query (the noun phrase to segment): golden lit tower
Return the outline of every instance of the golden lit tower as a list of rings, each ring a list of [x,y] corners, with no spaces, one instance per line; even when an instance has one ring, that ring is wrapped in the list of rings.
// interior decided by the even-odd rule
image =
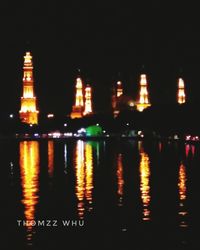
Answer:
[[[147,83],[146,74],[141,74],[140,77],[140,86],[139,101],[137,105],[137,110],[141,112],[146,108],[152,105],[150,104],[148,96]]]
[[[83,88],[83,86],[82,80],[79,76],[76,80],[76,89],[75,100],[75,104],[72,108],[71,117],[72,119],[77,118],[81,118],[83,116],[84,106]]]
[[[182,78],[179,78],[178,81],[178,93],[177,100],[178,98],[178,103],[181,104],[185,103],[186,99],[185,101],[185,89],[184,82]]]
[[[39,112],[36,107],[36,98],[34,95],[34,89],[33,70],[32,57],[30,52],[26,52],[26,54],[24,57],[24,64],[23,69],[24,73],[23,76],[23,95],[21,98],[21,108],[19,112],[21,121],[25,123],[32,124],[38,124],[38,114]]]
[[[92,91],[91,86],[87,85],[85,89],[85,101],[84,114],[83,112],[84,116],[87,115],[88,115],[93,113],[92,108]]]

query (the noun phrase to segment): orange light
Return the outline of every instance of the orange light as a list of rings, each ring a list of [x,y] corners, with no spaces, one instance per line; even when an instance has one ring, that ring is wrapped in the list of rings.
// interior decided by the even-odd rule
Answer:
[[[151,106],[151,105],[149,101],[147,87],[147,81],[146,76],[145,74],[141,74],[140,77],[140,86],[139,101],[137,105],[137,110],[141,112],[146,108],[150,106]]]
[[[179,210],[180,222],[179,226],[182,227],[186,227],[188,226],[186,222],[186,216],[188,213],[185,207],[185,202],[187,197],[186,194],[187,190],[186,185],[187,178],[186,177],[186,170],[185,166],[181,163],[181,164],[179,168],[179,180],[178,184],[179,194]]]
[[[178,100],[178,103],[181,104],[185,103],[186,101],[185,93],[185,89],[184,82],[182,78],[179,78],[178,81],[178,98],[177,96]]]
[[[85,89],[85,106],[84,115],[92,114],[92,90],[90,86],[88,84]]]
[[[38,197],[39,182],[38,177],[39,179],[39,145],[37,141],[22,141],[24,142],[20,142],[20,167],[21,181],[23,196],[22,203],[24,206],[24,213],[26,222],[27,232],[27,240],[30,245],[32,242],[32,238],[34,233],[33,228],[33,224],[32,226],[31,222],[34,221],[35,215],[35,207],[38,202],[39,196]]]
[[[117,176],[118,190],[117,192],[119,197],[118,204],[118,206],[122,206],[123,196],[124,181],[123,174],[122,156],[123,155],[119,154],[117,160]]]
[[[150,175],[150,171],[149,158],[147,154],[143,151],[142,146],[140,141],[138,145],[139,146],[140,154],[141,158],[139,170],[140,172],[140,185],[141,197],[143,205],[143,220],[146,221],[150,220],[150,211],[149,207],[151,198],[150,193],[150,185],[149,181]]]
[[[24,68],[23,85],[23,95],[21,98],[21,108],[19,112],[20,114],[20,118],[22,121],[23,122],[30,124],[38,124],[38,114],[39,112],[36,107],[36,98],[34,95],[33,76],[33,72],[32,57],[30,53],[31,52],[26,52],[26,54],[24,57],[24,65],[23,70]]]

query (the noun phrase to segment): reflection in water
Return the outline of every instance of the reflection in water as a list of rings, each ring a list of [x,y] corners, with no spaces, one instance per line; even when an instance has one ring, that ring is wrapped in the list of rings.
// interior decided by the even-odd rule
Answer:
[[[160,153],[162,150],[162,142],[160,142],[158,143],[159,151]]]
[[[187,182],[186,173],[186,169],[182,162],[179,168],[179,180],[178,184],[179,192],[179,210],[180,222],[179,226],[182,227],[186,227],[189,225],[186,222],[187,211],[185,207],[185,202],[187,197],[186,194],[187,189],[186,188],[186,180]]]
[[[92,145],[88,142],[84,142],[80,140],[77,143],[76,148],[76,152],[75,156],[76,160],[75,161],[76,181],[76,193],[78,200],[78,214],[80,218],[80,219],[84,218],[85,208],[87,204],[87,207],[88,211],[92,211],[92,199],[93,179],[93,162]]]
[[[64,144],[64,173],[67,174],[67,165],[68,167],[67,160],[67,144]]]
[[[122,155],[120,154],[119,153],[117,160],[117,178],[118,182],[117,180],[118,186],[118,198],[119,196],[118,202],[118,206],[122,206],[123,204],[123,190],[124,186],[123,171],[122,159]]]
[[[138,145],[141,158],[140,163],[139,172],[140,170],[140,185],[141,197],[143,205],[143,218],[141,218],[145,221],[149,221],[150,219],[150,211],[149,206],[151,198],[150,193],[150,182],[149,184],[150,171],[149,158],[147,154],[148,153],[145,153],[141,145],[141,142],[138,142]]]
[[[91,211],[92,209],[92,198],[93,180],[93,161],[92,150],[92,146],[88,143],[86,143],[85,146],[85,154],[86,162],[85,160],[86,170],[86,199],[88,203],[88,210]]]
[[[20,142],[20,163],[21,181],[23,196],[22,202],[24,205],[24,213],[26,222],[27,232],[27,240],[29,245],[32,245],[32,240],[34,231],[33,230],[33,226],[31,222],[32,221],[34,221],[35,215],[35,207],[38,202],[38,185],[39,163],[39,146],[37,141],[22,141],[24,142]]]
[[[50,177],[54,176],[53,175],[54,167],[54,141],[50,140],[52,141],[48,141],[48,172]]]
[[[185,147],[185,154],[187,158],[189,155],[189,154],[193,157],[195,153],[195,146],[190,144],[186,144]]]

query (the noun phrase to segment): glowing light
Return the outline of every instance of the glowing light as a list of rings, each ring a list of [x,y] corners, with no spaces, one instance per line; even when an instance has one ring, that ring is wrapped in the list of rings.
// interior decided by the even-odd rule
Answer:
[[[72,108],[71,117],[72,119],[77,118],[81,118],[83,115],[84,104],[83,95],[83,84],[81,78],[77,78],[76,81],[76,89],[75,100],[75,104]]]
[[[54,114],[51,114],[51,113],[47,115],[47,118],[54,118]]]
[[[92,145],[88,142],[84,143],[83,141],[79,140],[77,144],[75,155],[76,161],[75,167],[76,181],[76,195],[78,200],[77,211],[78,209],[78,214],[80,219],[83,219],[84,217],[85,210],[91,211],[93,207],[92,204],[92,200],[93,180],[93,162]]]
[[[122,206],[123,200],[123,191],[124,185],[123,170],[122,160],[122,156],[123,155],[119,154],[117,160],[117,174],[118,190],[117,192],[119,197],[118,202],[118,206]]]
[[[123,82],[119,81],[117,83],[117,97],[120,97],[123,93],[122,83]]]
[[[140,185],[141,197],[143,205],[143,218],[141,218],[145,221],[149,221],[150,219],[150,211],[149,206],[151,198],[150,193],[150,182],[149,184],[150,171],[149,158],[147,154],[143,151],[141,144],[141,142],[138,143],[139,147],[141,159],[140,164],[139,170],[140,172]]]
[[[48,172],[50,177],[54,176],[53,175],[54,169],[54,141],[50,140],[52,141],[48,141]]]
[[[85,171],[86,179],[86,183],[85,194],[88,205],[88,211],[91,211],[93,207],[92,206],[92,199],[93,181],[93,160],[92,149],[92,145],[89,144],[91,143],[86,143],[85,146],[85,167],[86,167]]]
[[[34,86],[33,79],[33,72],[32,57],[30,53],[31,52],[26,52],[26,54],[24,57],[24,66],[23,68],[24,72],[23,81],[23,95],[21,98],[21,108],[19,112],[20,114],[20,118],[22,121],[22,122],[30,124],[38,124],[38,112],[39,112],[36,107],[36,98],[34,95],[34,89],[33,84]]]
[[[76,161],[75,169],[76,175],[76,195],[78,199],[78,214],[81,220],[84,216],[84,210],[85,212],[84,203],[84,191],[85,187],[84,170],[85,166],[84,165],[84,160],[85,162],[84,155],[84,142],[80,140],[77,143],[75,155]]]
[[[92,114],[92,90],[90,86],[88,84],[85,89],[85,104],[84,115]]]
[[[185,92],[185,88],[183,79],[181,78],[179,78],[178,81],[178,95],[177,99],[179,100],[177,100],[179,104],[182,104],[186,102]]]
[[[150,103],[149,101],[147,87],[147,81],[145,73],[144,75],[143,73],[140,77],[140,86],[139,101],[137,105],[137,110],[141,112],[146,108],[152,105]]]
[[[187,178],[186,177],[186,170],[185,166],[181,163],[180,167],[179,168],[179,180],[178,184],[179,192],[179,213],[178,213],[180,217],[180,221],[179,226],[182,227],[186,227],[189,225],[186,222],[186,217],[188,213],[185,207],[185,202],[187,197],[186,194],[187,190],[186,185]]]
[[[24,142],[20,142],[20,169],[21,181],[23,196],[22,203],[24,206],[24,210],[25,220],[27,221],[26,225],[27,231],[27,241],[29,245],[32,245],[32,239],[34,232],[33,228],[34,228],[31,222],[34,220],[35,216],[35,207],[38,202],[39,197],[38,195],[39,183],[38,185],[39,171],[39,146],[38,142],[34,141],[22,141]]]

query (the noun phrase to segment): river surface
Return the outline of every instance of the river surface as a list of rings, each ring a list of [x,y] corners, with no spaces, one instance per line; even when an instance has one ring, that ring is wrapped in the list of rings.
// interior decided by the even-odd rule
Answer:
[[[200,231],[199,227],[200,217],[200,148],[199,144],[194,145],[181,142],[155,141],[117,140],[111,139],[95,141],[71,140],[63,140],[17,141],[1,141],[0,146],[3,172],[1,178],[7,181],[4,193],[3,204],[6,221],[6,249],[37,249],[41,250],[54,249],[127,249],[142,250],[167,249],[172,250],[177,249],[200,250]]]

